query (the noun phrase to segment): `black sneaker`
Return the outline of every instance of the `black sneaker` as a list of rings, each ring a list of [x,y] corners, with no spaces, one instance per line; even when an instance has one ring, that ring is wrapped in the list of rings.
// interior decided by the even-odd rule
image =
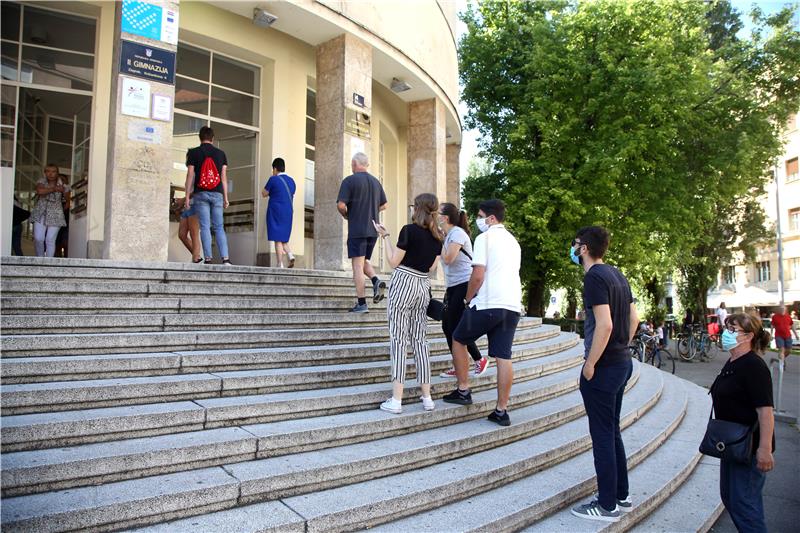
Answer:
[[[502,426],[510,426],[511,422],[507,410],[500,414],[495,410],[487,417],[488,420],[496,423]]]
[[[386,283],[382,281],[378,280],[378,281],[373,283],[373,302],[377,304],[384,299],[384,292],[386,288]]]
[[[444,402],[449,403],[464,405],[468,405],[473,404],[470,391],[465,392],[461,392],[459,389],[455,389],[454,391],[446,395],[442,398]]]

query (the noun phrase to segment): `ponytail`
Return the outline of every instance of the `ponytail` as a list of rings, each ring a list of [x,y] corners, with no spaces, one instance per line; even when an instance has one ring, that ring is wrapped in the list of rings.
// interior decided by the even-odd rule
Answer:
[[[470,229],[467,214],[464,210],[459,210],[453,203],[442,203],[440,209],[441,214],[447,217],[448,223],[461,228],[470,236]]]
[[[757,315],[750,313],[737,313],[729,316],[726,320],[726,324],[735,324],[739,326],[744,333],[752,333],[753,337],[751,341],[751,350],[763,356],[764,351],[768,348],[771,340],[771,334],[764,329],[762,321]]]

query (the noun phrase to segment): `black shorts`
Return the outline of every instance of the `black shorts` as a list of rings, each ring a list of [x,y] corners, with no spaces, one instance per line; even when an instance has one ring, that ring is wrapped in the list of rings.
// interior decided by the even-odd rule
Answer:
[[[360,257],[364,257],[368,260],[370,259],[378,237],[358,237],[352,238],[348,237],[347,242],[348,258]]]
[[[520,317],[520,313],[502,308],[479,310],[472,308],[467,308],[464,312],[458,325],[453,333],[453,339],[462,344],[468,344],[475,341],[485,334],[488,339],[488,356],[500,359],[511,359],[513,340]]]

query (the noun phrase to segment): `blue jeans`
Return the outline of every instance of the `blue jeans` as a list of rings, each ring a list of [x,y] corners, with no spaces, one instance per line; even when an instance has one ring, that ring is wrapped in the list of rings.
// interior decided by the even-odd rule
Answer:
[[[217,245],[222,258],[225,259],[229,258],[228,248],[226,235],[224,230],[223,213],[223,195],[217,192],[203,191],[199,191],[194,194],[191,199],[191,205],[199,219],[201,240],[203,249],[204,257],[208,259],[213,257],[212,252],[212,228],[216,239]]]
[[[597,478],[599,503],[606,510],[616,509],[616,499],[626,499],[629,491],[626,454],[620,431],[620,415],[623,396],[626,384],[632,373],[632,361],[628,360],[622,363],[608,366],[596,366],[592,381],[587,381],[581,373],[580,390],[588,419],[593,451],[594,462]]]
[[[720,464],[720,493],[722,502],[729,513],[739,533],[767,533],[765,522],[762,495],[763,488],[766,478],[765,474],[757,469],[755,455],[750,464],[742,464],[723,460]]]

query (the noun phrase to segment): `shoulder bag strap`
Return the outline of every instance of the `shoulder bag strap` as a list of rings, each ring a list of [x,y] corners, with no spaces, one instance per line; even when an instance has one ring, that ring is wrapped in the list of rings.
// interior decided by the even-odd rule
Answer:
[[[289,196],[290,200],[293,200],[293,195],[291,192],[289,187],[282,174],[278,174],[277,176],[281,181],[285,188],[288,196]]]

